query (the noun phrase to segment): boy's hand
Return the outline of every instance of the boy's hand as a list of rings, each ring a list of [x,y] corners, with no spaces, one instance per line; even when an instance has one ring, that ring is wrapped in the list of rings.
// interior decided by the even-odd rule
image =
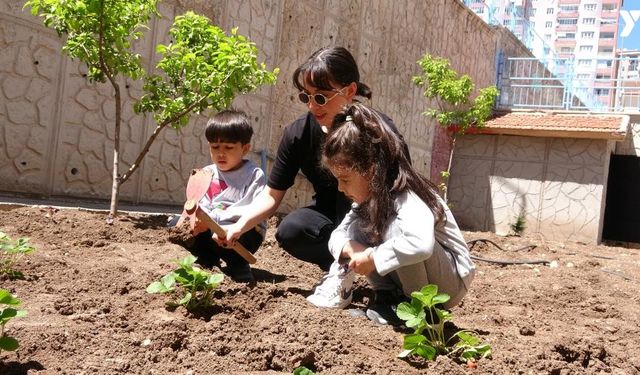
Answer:
[[[361,251],[354,253],[349,264],[349,268],[353,270],[357,273],[366,276],[372,273],[375,269],[375,264],[372,255],[374,249],[368,248],[364,251]]]
[[[194,220],[195,220],[194,229],[193,227],[192,233],[194,236],[209,230],[205,223],[204,223],[196,217],[195,216],[191,219]]]
[[[228,239],[228,237],[222,238],[217,236],[219,235],[215,234],[215,232],[212,236],[212,238],[219,246],[227,248],[232,248],[235,244],[235,239],[233,242]]]

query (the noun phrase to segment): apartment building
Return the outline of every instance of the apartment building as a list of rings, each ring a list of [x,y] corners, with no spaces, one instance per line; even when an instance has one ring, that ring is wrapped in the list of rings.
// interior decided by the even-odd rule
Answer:
[[[615,53],[619,22],[619,16],[623,0],[465,0],[466,5],[488,23],[508,27],[557,77],[570,79],[575,95],[594,106],[611,107],[614,102],[613,78],[615,78]]]

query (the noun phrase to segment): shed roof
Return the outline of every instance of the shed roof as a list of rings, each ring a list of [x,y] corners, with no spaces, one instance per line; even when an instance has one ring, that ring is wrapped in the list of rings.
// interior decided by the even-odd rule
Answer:
[[[487,134],[498,134],[543,137],[577,138],[623,140],[627,134],[629,121],[629,115],[613,114],[538,112],[513,112],[496,113],[494,117],[487,121],[483,129],[475,129],[474,133]]]

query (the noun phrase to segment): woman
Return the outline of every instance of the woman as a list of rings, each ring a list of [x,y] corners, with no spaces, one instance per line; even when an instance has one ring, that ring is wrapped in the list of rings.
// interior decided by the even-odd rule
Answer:
[[[358,66],[350,52],[343,47],[324,47],[312,54],[293,74],[293,83],[299,91],[298,97],[301,102],[307,105],[308,111],[285,129],[278,150],[266,187],[254,201],[247,212],[233,225],[227,227],[227,241],[235,241],[242,234],[273,214],[281,203],[286,192],[294,183],[296,175],[301,171],[314,188],[314,200],[311,205],[296,209],[285,217],[278,227],[276,238],[282,248],[297,259],[318,265],[323,271],[330,271],[316,290],[316,294],[337,290],[342,297],[338,304],[351,300],[350,291],[343,291],[345,273],[338,265],[331,267],[334,260],[328,249],[328,243],[331,233],[342,220],[350,208],[351,201],[338,191],[336,179],[321,166],[321,147],[337,113],[359,96],[370,99],[372,94],[370,88],[361,82]],[[391,128],[397,133],[395,126],[387,116],[381,115]],[[405,144],[405,150],[408,156],[408,149]]]

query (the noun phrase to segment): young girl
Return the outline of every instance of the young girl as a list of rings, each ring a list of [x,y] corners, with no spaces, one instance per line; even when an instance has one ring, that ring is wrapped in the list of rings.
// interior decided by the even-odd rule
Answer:
[[[367,277],[376,294],[366,313],[368,318],[380,324],[398,324],[399,320],[394,313],[396,305],[427,284],[436,284],[441,292],[447,293],[451,298],[444,306],[448,308],[457,305],[466,294],[475,272],[465,241],[452,214],[432,183],[415,171],[403,151],[404,143],[377,113],[361,104],[352,104],[338,114],[324,145],[322,162],[337,179],[339,189],[354,202],[351,210],[330,237],[329,248],[335,259],[346,258],[350,269]]]

